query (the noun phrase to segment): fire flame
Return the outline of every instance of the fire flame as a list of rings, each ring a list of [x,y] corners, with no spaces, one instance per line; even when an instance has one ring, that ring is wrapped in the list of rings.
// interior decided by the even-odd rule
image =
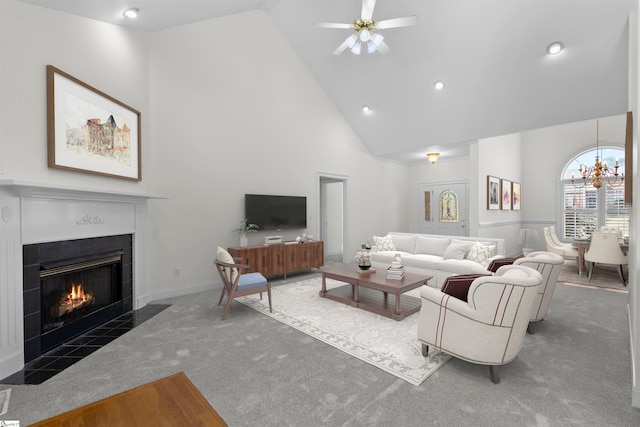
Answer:
[[[67,296],[67,302],[83,302],[92,299],[92,294],[87,294],[84,292],[83,285],[79,283],[79,284],[72,283],[71,292]]]

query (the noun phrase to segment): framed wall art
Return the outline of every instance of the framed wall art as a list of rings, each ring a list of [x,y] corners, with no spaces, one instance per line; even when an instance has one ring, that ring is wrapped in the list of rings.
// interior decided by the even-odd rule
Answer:
[[[82,172],[137,181],[141,181],[141,114],[134,109],[49,64],[47,70],[48,163],[49,167]]]
[[[500,185],[500,179],[489,175],[487,175],[487,210],[496,210],[500,209],[500,200],[501,196]]]
[[[512,210],[512,185],[511,181],[502,178],[501,183],[501,210]]]
[[[515,210],[520,210],[521,208],[521,187],[520,183],[513,182],[512,185],[512,209]]]

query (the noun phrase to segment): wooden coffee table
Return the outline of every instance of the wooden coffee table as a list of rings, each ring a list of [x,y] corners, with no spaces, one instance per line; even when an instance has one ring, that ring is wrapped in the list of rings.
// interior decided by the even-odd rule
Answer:
[[[418,298],[401,294],[425,285],[433,277],[428,275],[406,272],[403,280],[386,280],[386,270],[382,269],[371,272],[360,272],[357,264],[345,264],[337,266],[323,267],[319,270],[322,274],[322,288],[318,295],[397,320],[402,320],[406,317],[420,310],[421,302]],[[326,285],[326,278],[348,283],[347,285],[327,290]]]

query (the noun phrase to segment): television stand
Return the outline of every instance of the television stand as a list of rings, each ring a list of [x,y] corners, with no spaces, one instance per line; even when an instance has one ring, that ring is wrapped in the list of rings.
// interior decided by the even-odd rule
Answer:
[[[324,265],[324,247],[322,241],[311,241],[306,243],[288,244],[281,243],[277,244],[228,248],[228,252],[234,257],[240,258],[251,267],[247,272],[259,272],[266,277],[285,276],[289,273],[298,272],[320,267]]]

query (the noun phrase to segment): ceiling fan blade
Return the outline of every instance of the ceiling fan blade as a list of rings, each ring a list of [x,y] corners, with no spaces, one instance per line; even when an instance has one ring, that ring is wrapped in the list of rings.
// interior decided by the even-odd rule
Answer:
[[[377,50],[382,54],[387,54],[390,50],[389,46],[383,41],[380,41],[377,45]]]
[[[322,22],[316,24],[316,27],[319,28],[341,29],[351,29],[353,28],[353,24],[340,23],[326,23]]]
[[[414,15],[400,18],[395,18],[376,22],[376,29],[385,29],[392,28],[409,26],[416,25],[418,21],[417,16]]]
[[[341,45],[336,48],[332,55],[338,55],[345,51],[348,48],[352,48],[355,44],[357,40],[357,35],[353,34],[348,37],[345,40]]]
[[[363,0],[362,6],[361,17],[362,20],[371,20],[372,18],[373,12],[376,2],[376,0]]]

